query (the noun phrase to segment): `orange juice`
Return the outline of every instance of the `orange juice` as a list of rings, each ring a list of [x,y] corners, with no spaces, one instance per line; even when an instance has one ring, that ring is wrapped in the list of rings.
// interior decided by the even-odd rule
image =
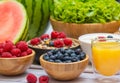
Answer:
[[[92,47],[92,56],[93,64],[97,72],[105,76],[110,76],[116,74],[120,69],[120,42],[97,42],[93,44]]]

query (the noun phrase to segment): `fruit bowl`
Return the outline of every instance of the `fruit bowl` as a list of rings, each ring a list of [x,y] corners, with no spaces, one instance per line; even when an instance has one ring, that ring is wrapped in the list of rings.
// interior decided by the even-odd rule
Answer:
[[[18,75],[24,73],[30,66],[33,62],[34,57],[35,53],[36,52],[32,51],[32,54],[26,56],[20,57],[13,58],[15,57],[11,58],[0,58],[0,74],[5,75]]]
[[[20,41],[15,44],[11,41],[7,40],[5,42],[1,42],[0,45],[0,74],[5,75],[11,75],[9,76],[14,75],[18,75],[24,73],[29,67],[33,62],[35,53],[32,49],[28,48],[27,42],[23,41]]]
[[[36,64],[40,64],[39,59],[40,56],[45,53],[54,49],[57,49],[62,47],[66,49],[70,48],[73,49],[80,48],[80,45],[79,40],[72,38],[66,38],[68,37],[64,38],[56,38],[52,39],[51,37],[46,39],[46,37],[44,41],[43,38],[40,38],[43,36],[46,36],[47,35],[47,37],[50,35],[47,34],[43,34],[42,36],[41,34],[41,37],[33,38],[33,40],[37,41],[35,40],[37,39],[41,41],[42,42],[36,45],[32,45],[31,42],[32,42],[32,38],[29,42],[28,40],[28,44],[29,48],[33,49],[36,53],[34,63]],[[58,45],[59,47],[52,45],[49,45],[51,41],[52,42],[53,42],[54,45],[55,40],[57,42],[61,41],[59,42],[63,41],[62,42],[66,39],[72,41],[71,45],[69,46],[70,45],[66,46],[66,45],[61,46],[60,44]],[[54,31],[52,31],[56,33],[58,32]]]
[[[61,63],[62,60],[55,59],[54,61],[50,59],[51,60],[46,60],[47,58],[47,56],[45,60],[45,58],[46,54],[44,54],[39,58],[41,65],[48,75],[57,80],[72,80],[78,78],[76,77],[80,77],[79,76],[84,70],[87,66],[88,62],[88,55],[84,55],[87,57],[83,57],[85,58],[79,61],[75,61],[74,59],[71,59],[71,61],[66,58],[66,60],[65,60],[62,62]],[[64,58],[66,56],[68,56],[64,54]],[[49,51],[48,53],[50,54]],[[67,50],[69,50],[68,48]],[[59,54],[58,56],[60,56]],[[72,54],[71,56],[73,56]]]
[[[58,31],[64,31],[67,35],[68,37],[77,38],[81,35],[87,34],[90,33],[102,33],[100,32],[107,33],[112,33],[116,32],[119,28],[120,24],[120,21],[114,21],[106,23],[85,23],[81,24],[71,23],[67,23],[60,21],[58,21],[51,17],[50,20],[51,24],[53,28],[53,30]]]

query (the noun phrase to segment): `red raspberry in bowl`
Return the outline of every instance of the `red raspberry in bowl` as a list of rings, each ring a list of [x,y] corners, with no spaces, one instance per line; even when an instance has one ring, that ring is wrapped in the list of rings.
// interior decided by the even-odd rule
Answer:
[[[25,51],[21,53],[21,56],[27,56],[27,52]]]
[[[58,38],[59,32],[56,31],[52,31],[51,34],[51,38],[54,39]]]
[[[3,48],[5,44],[4,43],[0,43],[0,48]]]
[[[65,46],[64,45],[63,41],[59,39],[55,40],[54,41],[54,46],[58,48]]]
[[[23,51],[27,51],[28,47],[27,43],[25,41],[21,41],[17,43],[16,46],[18,48],[23,52]]]
[[[32,53],[32,49],[28,48],[27,52],[26,50],[27,54],[28,55]]]
[[[49,39],[50,38],[48,34],[45,34],[40,37],[42,39],[40,40]]]
[[[64,32],[60,32],[58,35],[58,38],[66,38],[66,34]]]
[[[38,45],[40,43],[40,39],[38,38],[34,38],[30,40],[30,44],[33,45]]]
[[[1,56],[4,51],[3,48],[0,48],[0,54]]]
[[[70,38],[67,38],[63,39],[65,45],[67,46],[71,46],[72,44],[72,40]]]
[[[5,43],[3,48],[5,52],[10,51],[12,50],[14,45],[12,43],[8,42],[9,43]]]
[[[12,58],[12,54],[9,52],[3,52],[1,56],[3,58]]]
[[[20,57],[21,51],[20,49],[16,48],[15,48],[11,50],[11,54],[17,57]]]
[[[14,45],[12,41],[8,40],[6,40],[5,43],[8,43]]]

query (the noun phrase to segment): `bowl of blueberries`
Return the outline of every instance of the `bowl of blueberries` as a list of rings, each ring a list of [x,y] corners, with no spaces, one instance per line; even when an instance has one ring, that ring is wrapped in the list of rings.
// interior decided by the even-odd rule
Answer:
[[[41,65],[48,75],[57,80],[72,80],[78,77],[79,77],[80,74],[84,71],[88,64],[88,57],[89,59],[88,55],[85,54],[80,48],[74,49],[67,49],[62,48],[58,49],[55,49],[48,52],[40,56],[39,60],[40,60]]]

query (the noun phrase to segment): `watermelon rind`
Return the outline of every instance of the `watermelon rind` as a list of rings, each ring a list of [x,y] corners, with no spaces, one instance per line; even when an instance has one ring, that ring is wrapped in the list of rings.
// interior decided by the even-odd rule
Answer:
[[[52,4],[53,0],[16,0],[23,4],[27,11],[28,16],[29,20],[29,25],[28,34],[29,32],[28,40],[29,40],[35,37],[39,36],[44,33],[47,28],[47,25],[49,21],[50,13],[50,4]]]

